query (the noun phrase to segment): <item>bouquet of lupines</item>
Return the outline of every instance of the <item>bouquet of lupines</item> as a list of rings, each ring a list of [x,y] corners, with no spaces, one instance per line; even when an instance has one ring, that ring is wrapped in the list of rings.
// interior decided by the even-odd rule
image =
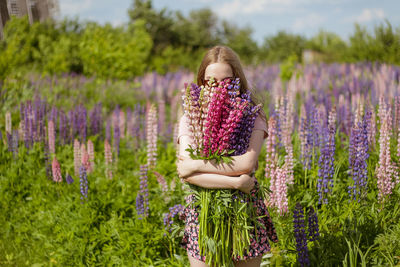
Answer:
[[[214,159],[218,162],[232,163],[232,156],[244,154],[247,150],[254,123],[262,105],[256,105],[251,104],[250,92],[240,94],[240,79],[226,79],[220,82],[216,82],[212,79],[204,86],[199,86],[193,83],[186,87],[183,97],[184,110],[189,119],[189,126],[193,139],[193,143],[187,150],[190,154],[192,159],[202,159],[209,160]],[[200,252],[202,256],[206,255],[206,263],[221,266],[233,266],[232,257],[243,257],[244,253],[249,249],[252,230],[256,230],[258,224],[256,210],[249,195],[238,190],[224,189],[207,189],[190,184],[191,191],[194,192],[195,200],[192,204],[201,207],[199,215],[199,222],[200,226],[198,239]],[[258,197],[264,197],[264,190],[258,190]]]

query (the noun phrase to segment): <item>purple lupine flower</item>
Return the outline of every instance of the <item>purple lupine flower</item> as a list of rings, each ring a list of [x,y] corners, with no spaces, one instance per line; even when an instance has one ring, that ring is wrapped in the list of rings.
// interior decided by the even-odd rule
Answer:
[[[371,116],[371,112],[369,111],[365,114],[362,122],[360,121],[352,127],[351,134],[349,142],[349,172],[354,182],[353,186],[349,186],[348,192],[351,198],[354,200],[366,197],[367,191],[367,159],[369,158],[368,149],[369,151],[368,134],[367,126]]]
[[[234,131],[234,135],[231,141],[231,149],[235,149],[234,156],[244,154],[247,150],[253,127],[254,127],[255,120],[259,113],[261,105],[254,106],[248,105],[244,112],[242,119],[239,124]],[[241,98],[244,99],[243,101],[251,102],[251,92],[249,91],[241,95]]]
[[[66,182],[69,184],[73,183],[74,181],[72,177],[68,172],[66,175]]]
[[[12,149],[14,158],[16,158],[18,155],[19,136],[18,131],[19,130],[15,129],[13,130],[12,139]]]
[[[144,165],[140,165],[140,189],[138,193],[136,205],[137,205],[137,212],[140,220],[144,217],[148,217],[149,213],[149,198],[148,189],[147,178],[148,166],[149,165],[145,164]]]
[[[297,203],[294,210],[293,220],[294,226],[294,234],[296,241],[296,249],[298,253],[298,260],[301,266],[310,266],[309,257],[307,242],[307,237],[305,229],[305,224],[303,208],[300,203]]]
[[[119,155],[120,133],[119,120],[119,118],[120,110],[118,104],[114,111],[112,115],[113,136],[113,144],[114,150],[116,153],[115,155],[117,159]]]
[[[132,111],[130,107],[128,107],[126,113],[127,127],[126,132],[127,130],[127,136],[133,137],[132,134],[133,121],[132,120]]]
[[[324,128],[326,132],[323,134],[325,142],[320,154],[318,174],[317,189],[319,197],[319,203],[328,204],[328,199],[327,195],[332,192],[333,183],[334,167],[335,143],[335,135],[336,129],[335,124],[335,120],[332,119],[331,123],[328,126],[328,128]],[[337,112],[333,111],[330,113],[330,117],[336,117],[335,113]]]
[[[81,105],[78,107],[79,125],[79,131],[82,143],[86,143],[87,129],[87,111],[85,107]]]
[[[184,220],[184,206],[180,204],[178,204],[171,207],[169,207],[169,213],[165,213],[164,216],[164,220],[163,220],[166,231],[167,229],[170,233],[172,231],[171,227],[174,222],[174,218],[178,215],[178,219],[180,220]]]
[[[102,106],[101,102],[100,102],[96,104],[90,112],[89,116],[90,124],[90,134],[92,135],[96,135],[100,133],[101,133],[101,124],[102,120],[101,115],[101,106]]]
[[[12,134],[11,134],[7,131],[6,130],[7,140],[8,150],[9,152],[13,152],[13,138]]]
[[[142,217],[144,213],[144,199],[141,193],[139,192],[137,193],[136,202],[136,208],[139,221],[140,220],[144,218]]]
[[[319,235],[319,230],[317,213],[315,211],[313,207],[311,207],[309,208],[308,217],[308,240],[310,241],[314,241],[318,239]]]
[[[107,119],[106,127],[105,132],[106,130],[106,139],[110,144],[111,142],[111,126],[112,120],[111,122],[111,117]]]
[[[80,179],[80,189],[81,195],[80,200],[81,198],[81,204],[83,204],[85,200],[86,202],[88,198],[88,186],[87,173],[85,168],[83,164],[80,167],[79,171]]]
[[[46,170],[46,175],[48,179],[51,179],[52,173],[52,168],[50,160],[50,153],[47,140],[48,140],[47,136],[47,134],[43,140],[45,142],[43,143],[44,151],[45,166]]]

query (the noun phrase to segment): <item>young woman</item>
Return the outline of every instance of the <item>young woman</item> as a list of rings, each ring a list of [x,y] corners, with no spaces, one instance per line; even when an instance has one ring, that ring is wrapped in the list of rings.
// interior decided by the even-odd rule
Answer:
[[[233,164],[217,163],[212,161],[192,160],[186,150],[192,142],[190,135],[187,116],[183,115],[180,120],[179,127],[179,131],[177,141],[179,145],[179,156],[177,166],[179,176],[186,182],[206,188],[221,189],[238,189],[255,197],[256,193],[259,188],[256,178],[250,175],[258,168],[258,157],[264,140],[268,135],[265,115],[261,109],[260,115],[256,118],[249,145],[246,153],[238,156],[233,156]],[[238,57],[234,51],[228,47],[224,46],[217,46],[210,49],[204,57],[200,66],[197,77],[197,85],[203,85],[212,77],[218,82],[228,78],[240,78],[240,82],[241,86],[240,91],[243,93],[249,90],[247,82]],[[267,215],[261,221],[266,228],[258,228],[258,243],[255,239],[251,240],[250,251],[240,259],[234,259],[235,266],[260,266],[262,255],[270,250],[268,239],[277,243],[277,238],[276,233],[263,200],[254,198],[257,202],[257,211],[258,215]],[[184,236],[181,244],[187,251],[190,263],[192,267],[200,267],[207,266],[205,263],[205,257],[199,254],[198,240],[199,212],[198,208],[188,209],[185,210],[186,217],[185,221],[186,225]],[[194,201],[190,195],[186,200],[188,202]]]

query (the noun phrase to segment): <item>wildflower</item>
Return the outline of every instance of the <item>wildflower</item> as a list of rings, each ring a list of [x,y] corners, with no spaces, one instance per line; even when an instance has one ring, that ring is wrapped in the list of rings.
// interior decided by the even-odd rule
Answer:
[[[169,213],[165,213],[164,216],[164,223],[165,229],[168,229],[170,233],[172,231],[171,227],[174,222],[174,218],[178,215],[178,219],[182,220],[183,218],[184,220],[184,206],[180,204],[178,204],[171,207],[169,207]]]
[[[323,134],[325,142],[320,154],[319,162],[318,177],[317,189],[319,197],[319,203],[327,204],[328,200],[327,195],[332,191],[333,183],[334,165],[335,143],[335,134],[336,130],[334,120],[335,122],[336,113],[333,109],[330,114],[330,123],[327,130],[325,127],[325,133]]]
[[[106,175],[110,180],[112,177],[112,161],[112,154],[111,147],[107,139],[106,139],[104,143],[104,154],[106,169]]]
[[[355,200],[357,196],[361,197],[365,197],[367,192],[367,160],[369,156],[368,152],[369,148],[368,139],[368,133],[367,129],[368,121],[370,117],[370,110],[364,116],[363,120],[358,122],[357,125],[354,125],[351,131],[350,141],[349,148],[349,161],[350,173],[354,181],[354,185],[349,187],[349,193],[351,197]]]
[[[52,163],[52,167],[53,181],[58,182],[62,182],[62,178],[61,174],[60,165],[58,161],[54,155],[54,157]]]
[[[382,97],[380,99],[378,114],[381,123],[379,141],[380,146],[379,151],[379,161],[376,167],[378,190],[378,198],[381,202],[390,195],[393,189],[398,178],[394,181],[395,177],[399,177],[396,171],[396,168],[391,160],[390,153],[390,144],[391,122],[392,121],[391,114],[391,108],[387,106]]]
[[[92,172],[94,168],[94,146],[93,142],[89,139],[87,142],[87,151],[89,159],[89,167]]]
[[[309,257],[307,242],[307,238],[305,230],[305,224],[304,217],[303,208],[300,203],[297,203],[294,210],[293,220],[294,224],[294,234],[296,241],[296,249],[298,253],[298,260],[301,266],[310,266]]]
[[[55,130],[53,121],[50,120],[48,123],[48,135],[49,149],[50,153],[55,154]]]
[[[157,119],[156,108],[154,104],[148,104],[148,108],[146,120],[146,130],[147,148],[147,164],[149,168],[154,167],[156,163],[157,149],[157,142],[158,132]]]
[[[156,175],[156,177],[158,182],[162,187],[162,192],[167,192],[168,190],[168,185],[164,177],[159,173],[155,171],[152,172]]]
[[[147,178],[148,165],[146,164],[140,166],[140,189],[138,193],[137,199],[137,203],[136,204],[138,208],[137,207],[137,212],[140,218],[144,217],[148,217],[149,213],[149,200]]]
[[[74,168],[75,176],[78,177],[79,175],[79,169],[81,165],[81,153],[80,144],[78,140],[76,139],[74,139]]]
[[[308,240],[313,241],[317,240],[319,236],[319,230],[317,213],[315,211],[313,207],[310,207],[308,215]]]
[[[74,181],[70,174],[67,173],[66,176],[66,182],[69,184],[73,183]]]
[[[112,115],[113,136],[113,145],[116,159],[118,159],[119,153],[120,136],[119,117],[120,111],[119,106],[117,106],[114,111]]]
[[[85,168],[83,164],[82,166],[81,164],[79,172],[80,182],[80,186],[81,198],[79,198],[83,201],[81,203],[86,200],[88,199],[88,186],[87,173]]]

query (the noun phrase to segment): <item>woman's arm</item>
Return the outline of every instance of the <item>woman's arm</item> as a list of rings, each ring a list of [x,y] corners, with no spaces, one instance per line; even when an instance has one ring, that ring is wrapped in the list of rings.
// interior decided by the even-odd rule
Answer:
[[[238,176],[229,176],[216,174],[204,173],[194,173],[184,179],[184,181],[201,187],[212,189],[238,189],[246,193],[250,193],[250,191],[254,186],[255,182],[254,181],[254,177],[248,176],[250,175],[245,174]]]
[[[179,148],[180,162],[178,162],[178,174],[183,178],[195,172],[221,174],[236,176],[243,174],[249,174],[255,169],[258,162],[258,158],[264,139],[264,131],[258,129],[254,129],[250,138],[249,146],[246,153],[242,155],[232,157],[233,161],[229,164],[225,163],[221,163],[217,164],[214,159],[209,161],[203,160],[192,160],[189,155],[189,154],[185,149],[189,147],[190,141],[190,137],[186,135],[180,137],[179,144],[180,142]]]

